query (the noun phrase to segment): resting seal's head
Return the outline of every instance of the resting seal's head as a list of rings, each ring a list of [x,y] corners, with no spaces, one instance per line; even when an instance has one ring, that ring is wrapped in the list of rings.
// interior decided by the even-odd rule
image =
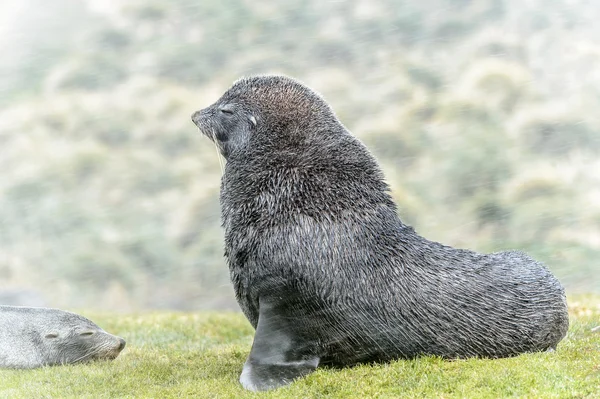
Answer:
[[[44,320],[40,325],[40,330],[33,329],[30,334],[34,342],[38,339],[41,356],[45,365],[75,363],[96,360],[112,360],[118,356],[126,344],[124,339],[108,333],[87,318],[73,313],[60,311],[59,313],[51,313],[37,316]]]
[[[218,101],[206,108],[192,114],[192,120],[204,134],[214,141],[225,158],[229,159],[242,151],[247,150],[251,142],[260,143],[261,148],[268,150],[280,148],[282,144],[287,147],[299,145],[310,139],[309,135],[329,127],[330,132],[333,125],[341,126],[330,107],[318,94],[294,79],[283,76],[255,76],[238,80]]]
[[[68,364],[86,362],[94,360],[111,360],[116,358],[125,346],[125,340],[121,338],[108,333],[88,319],[76,314],[56,309],[0,306],[0,367],[15,368],[31,368],[50,365]]]

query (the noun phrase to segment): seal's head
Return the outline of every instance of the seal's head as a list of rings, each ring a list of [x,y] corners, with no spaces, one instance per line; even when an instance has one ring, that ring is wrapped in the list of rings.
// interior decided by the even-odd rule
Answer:
[[[111,360],[116,358],[125,346],[125,340],[106,332],[90,320],[79,315],[57,309],[13,306],[0,306],[0,368],[14,368],[21,369],[64,364],[80,363],[95,360]]]
[[[192,114],[192,120],[204,134],[214,141],[223,155],[228,160],[248,147],[251,141],[261,141],[261,147],[277,147],[278,142],[284,141],[286,146],[300,144],[307,139],[306,133],[321,130],[319,125],[328,124],[339,124],[329,105],[315,92],[301,83],[291,78],[283,76],[254,76],[237,80],[230,89],[226,91],[218,101],[206,108]]]
[[[375,160],[363,144],[344,127],[325,100],[319,94],[297,80],[283,76],[255,76],[239,79],[212,105],[193,114],[192,119],[202,132],[215,143],[228,162],[223,174],[220,199],[223,224],[227,236],[230,226],[228,217],[242,209],[253,223],[282,224],[277,218],[276,213],[286,220],[300,214],[319,220],[343,218],[349,209],[356,209],[358,215],[377,208],[383,203],[395,213],[395,206],[389,194],[389,189]],[[294,227],[298,221],[290,221]]]
[[[42,365],[67,364],[85,362],[96,360],[111,360],[116,358],[124,348],[126,343],[124,339],[108,333],[87,318],[68,312],[46,312],[40,311],[37,316],[40,320],[36,324],[41,328],[29,331],[31,341],[38,347]]]

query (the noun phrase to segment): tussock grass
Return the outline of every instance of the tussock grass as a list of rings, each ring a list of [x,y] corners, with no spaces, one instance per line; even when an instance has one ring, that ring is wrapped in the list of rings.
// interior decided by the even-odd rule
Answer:
[[[253,330],[242,314],[209,312],[187,313],[162,312],[128,315],[82,312],[107,330],[127,339],[128,345],[119,358],[112,362],[98,362],[90,364],[42,368],[34,370],[0,370],[0,398],[252,398],[256,397],[275,398],[494,398],[516,397],[537,398],[600,398],[600,332],[591,332],[592,327],[600,325],[600,295],[586,295],[570,297],[571,329],[555,353],[525,354],[514,358],[493,360],[483,359],[448,361],[433,357],[425,357],[409,361],[399,361],[381,365],[367,365],[341,370],[322,369],[286,387],[259,395],[244,391],[238,383],[238,377],[252,342]]]

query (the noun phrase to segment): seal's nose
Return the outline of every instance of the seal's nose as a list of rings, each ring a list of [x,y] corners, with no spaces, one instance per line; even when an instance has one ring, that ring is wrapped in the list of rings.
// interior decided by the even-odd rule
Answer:
[[[197,111],[192,114],[191,119],[195,124],[197,124],[202,112],[201,110],[199,111]]]
[[[123,350],[126,344],[126,341],[122,338],[119,337],[119,345],[118,350],[121,351]]]

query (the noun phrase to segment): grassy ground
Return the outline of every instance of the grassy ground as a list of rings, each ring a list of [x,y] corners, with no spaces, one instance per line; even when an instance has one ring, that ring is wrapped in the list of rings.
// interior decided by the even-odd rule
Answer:
[[[126,338],[128,346],[116,361],[73,366],[50,367],[34,370],[0,370],[0,398],[249,398],[253,397],[280,398],[491,398],[517,397],[538,398],[600,398],[600,332],[591,332],[592,327],[600,325],[600,296],[586,296],[570,297],[571,329],[555,353],[527,354],[511,359],[446,361],[431,357],[374,366],[362,366],[344,370],[321,370],[284,388],[263,394],[254,394],[243,390],[238,382],[238,376],[251,345],[253,330],[241,314],[208,312],[196,313],[147,313],[136,315],[122,315],[79,312],[91,318],[108,331]]]

